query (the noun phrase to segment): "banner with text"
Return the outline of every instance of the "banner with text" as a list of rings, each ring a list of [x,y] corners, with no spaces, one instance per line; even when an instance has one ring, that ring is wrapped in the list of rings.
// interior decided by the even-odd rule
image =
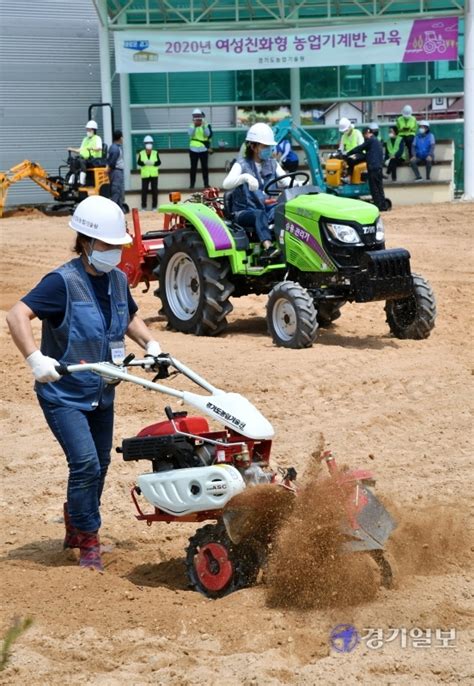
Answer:
[[[405,20],[382,23],[378,22],[365,26],[359,25],[301,29],[222,32],[168,32],[160,30],[145,30],[129,29],[114,33],[115,43],[116,70],[120,73],[137,73],[215,71],[299,67],[400,63],[458,59],[458,20],[455,16],[445,18]]]

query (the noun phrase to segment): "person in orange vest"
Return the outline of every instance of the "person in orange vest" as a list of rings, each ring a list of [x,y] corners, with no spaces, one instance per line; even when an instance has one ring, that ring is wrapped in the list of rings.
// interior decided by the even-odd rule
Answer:
[[[152,136],[148,135],[143,139],[144,149],[140,150],[137,156],[137,164],[140,169],[141,179],[141,210],[147,210],[147,197],[149,189],[151,187],[152,201],[152,211],[157,209],[158,199],[158,183],[159,169],[161,161],[157,150],[153,149],[154,142]]]

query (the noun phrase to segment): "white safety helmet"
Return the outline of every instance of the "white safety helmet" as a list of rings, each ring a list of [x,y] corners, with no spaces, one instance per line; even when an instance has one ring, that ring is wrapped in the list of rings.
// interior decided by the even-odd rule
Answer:
[[[339,132],[344,133],[349,130],[352,126],[352,124],[348,118],[344,117],[342,117],[339,122]]]
[[[402,110],[402,115],[406,117],[408,117],[412,115],[413,111],[412,107],[409,105],[405,105]]]
[[[378,131],[379,129],[379,124],[376,122],[372,122],[367,125],[367,127],[372,131]]]
[[[273,146],[277,144],[274,138],[273,132],[270,126],[264,123],[257,123],[252,125],[247,132],[246,141],[251,142],[260,143],[269,146]]]
[[[193,110],[192,115],[193,117],[197,117],[202,118],[203,116],[203,112],[198,108],[197,108]]]
[[[429,121],[425,120],[421,120],[419,123],[419,127],[423,127],[430,128],[430,124]]]
[[[95,195],[87,198],[78,204],[69,223],[70,228],[86,236],[97,239],[112,245],[123,245],[131,242],[131,237],[126,231],[126,225],[124,213],[118,205],[111,200],[101,196]]]
[[[98,125],[96,121],[94,120],[89,120],[85,126],[86,129],[93,129],[97,130],[98,129]]]
[[[147,135],[143,140],[144,143],[153,143],[154,141],[152,136],[151,135]]]

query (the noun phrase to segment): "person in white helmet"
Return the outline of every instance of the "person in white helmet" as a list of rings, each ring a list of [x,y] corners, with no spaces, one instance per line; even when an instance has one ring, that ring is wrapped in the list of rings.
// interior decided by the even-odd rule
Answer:
[[[195,185],[198,163],[200,162],[202,172],[204,187],[209,187],[208,158],[212,134],[212,127],[206,122],[204,114],[199,108],[195,108],[192,113],[192,124],[188,127],[189,141],[190,167],[190,189],[194,189]]]
[[[342,117],[339,122],[339,131],[342,135],[340,140],[338,149],[341,154],[346,154],[364,142],[364,138],[361,132],[353,126],[352,122],[347,117]],[[364,160],[364,156],[361,154],[355,154],[345,159],[348,166],[348,176],[351,176],[355,165]]]
[[[417,121],[413,114],[413,108],[409,105],[405,105],[402,109],[400,116],[396,119],[396,125],[398,130],[398,134],[402,139],[405,148],[407,152],[407,157],[411,156],[412,145],[417,131]]]
[[[159,168],[161,165],[161,160],[158,152],[154,147],[154,142],[151,135],[146,135],[143,141],[145,147],[137,153],[137,164],[140,169],[141,181],[141,210],[147,210],[147,201],[148,189],[151,188],[152,202],[152,211],[157,209],[158,199],[158,186]]]
[[[95,120],[89,120],[86,125],[86,135],[83,139],[80,148],[67,147],[68,152],[73,152],[79,154],[75,160],[75,164],[72,170],[73,174],[69,179],[70,184],[74,184],[76,180],[76,174],[79,170],[79,184],[83,186],[86,182],[86,172],[88,167],[99,166],[99,163],[103,165],[102,159],[103,155],[102,138],[97,135],[98,125]]]
[[[130,241],[123,212],[113,201],[99,196],[90,196],[78,205],[69,223],[70,228],[76,231],[75,251],[78,256],[49,273],[7,313],[7,321],[13,340],[24,357],[35,379],[35,390],[46,421],[65,454],[68,467],[67,501],[64,506],[66,532],[64,548],[80,548],[79,566],[103,571],[98,534],[101,522],[99,506],[111,452],[114,410],[114,385],[94,373],[60,376],[57,370],[58,365],[76,364],[85,359],[89,362],[108,360],[118,362],[125,356],[124,336],[128,336],[153,357],[161,352],[160,346],[137,312],[137,307],[129,291],[125,274],[117,268],[121,258],[121,247]],[[31,323],[36,317],[42,321],[41,344],[36,342]]]
[[[268,203],[268,198],[263,191],[265,184],[272,178],[283,176],[287,173],[273,157],[273,150],[276,144],[271,127],[264,123],[257,123],[249,128],[246,137],[245,153],[235,161],[222,184],[224,189],[232,192],[230,197],[233,219],[241,226],[255,229],[256,234],[264,249],[263,256],[273,260],[279,259],[281,255],[279,248],[274,245],[274,238],[270,225],[274,209],[273,203]],[[291,180],[287,178],[282,180],[280,186],[285,187],[289,185]]]

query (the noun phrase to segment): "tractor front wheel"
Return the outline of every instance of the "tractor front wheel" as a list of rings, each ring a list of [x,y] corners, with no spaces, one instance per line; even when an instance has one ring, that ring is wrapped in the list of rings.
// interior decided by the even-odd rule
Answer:
[[[234,309],[228,299],[235,288],[228,278],[230,270],[229,264],[218,260],[209,258],[205,247],[199,236],[193,231],[180,229],[173,232],[165,238],[163,253],[156,271],[158,277],[159,285],[155,293],[162,301],[162,312],[167,318],[170,328],[186,333],[207,336],[215,336],[222,332],[227,324],[226,316]]]
[[[413,282],[413,291],[407,298],[387,301],[385,308],[387,320],[391,333],[396,337],[402,339],[412,339],[419,340],[428,338],[435,325],[436,313],[436,300],[430,284],[420,275],[412,274]]]
[[[214,525],[206,525],[196,531],[195,535],[189,539],[189,545],[186,552],[186,564],[187,574],[191,587],[210,598],[219,598],[240,589],[253,585],[257,578],[260,566],[259,556],[256,550],[245,544],[233,544],[222,523]]]
[[[307,348],[311,347],[317,336],[318,327],[317,312],[312,299],[307,290],[297,283],[290,281],[278,283],[270,292],[267,304],[267,324],[274,343],[279,346],[296,349]]]

